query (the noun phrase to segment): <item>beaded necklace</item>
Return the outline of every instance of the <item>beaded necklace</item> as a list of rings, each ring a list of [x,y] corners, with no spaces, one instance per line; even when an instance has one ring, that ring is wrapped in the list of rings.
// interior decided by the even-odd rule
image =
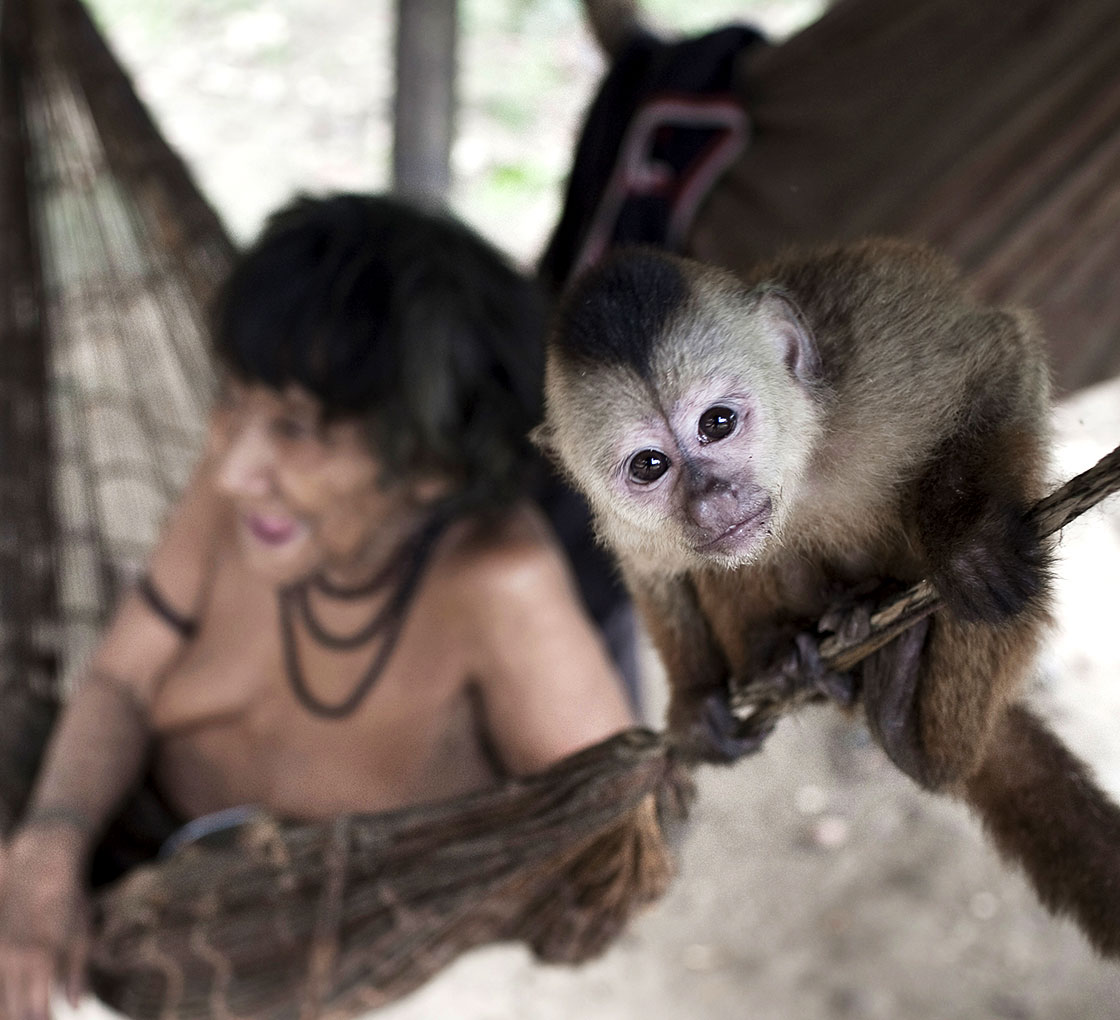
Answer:
[[[449,513],[437,513],[415,534],[398,548],[383,567],[369,580],[355,587],[345,587],[334,584],[321,574],[282,589],[279,593],[280,625],[285,667],[291,689],[301,705],[314,715],[331,719],[344,719],[355,711],[379,679],[394,650],[410,606],[434,547],[450,520]],[[296,632],[297,620],[301,621],[310,637],[323,647],[338,650],[352,650],[379,639],[379,644],[368,667],[351,692],[341,700],[333,703],[322,700],[309,689],[300,661]],[[327,598],[349,602],[371,595],[389,585],[395,585],[387,600],[369,620],[352,633],[340,634],[329,631],[313,613],[310,598],[312,588]]]

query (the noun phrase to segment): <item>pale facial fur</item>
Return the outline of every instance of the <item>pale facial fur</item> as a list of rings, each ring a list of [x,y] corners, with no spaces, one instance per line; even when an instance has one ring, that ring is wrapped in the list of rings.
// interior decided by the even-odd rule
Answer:
[[[808,465],[819,426],[806,375],[813,359],[812,341],[784,301],[773,295],[746,294],[734,281],[719,278],[703,280],[696,295],[669,323],[665,333],[686,339],[659,345],[647,382],[628,368],[601,368],[587,377],[550,363],[546,385],[551,442],[573,480],[589,496],[602,538],[624,553],[631,568],[678,572],[699,567],[731,568],[760,557],[779,537]],[[642,483],[631,470],[635,456],[655,450],[669,465],[661,477]],[[712,408],[730,412],[734,423],[726,435],[713,439],[703,436],[701,420]],[[704,366],[705,375],[695,378],[696,366]],[[712,289],[724,292],[713,301]]]

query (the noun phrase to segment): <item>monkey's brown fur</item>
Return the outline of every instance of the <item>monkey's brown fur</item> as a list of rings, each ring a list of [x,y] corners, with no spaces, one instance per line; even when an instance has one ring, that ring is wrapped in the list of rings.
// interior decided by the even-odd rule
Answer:
[[[836,686],[794,639],[856,588],[897,588],[929,576],[947,608],[870,658],[849,681],[864,703],[871,730],[895,763],[924,786],[964,798],[976,809],[1003,854],[1020,862],[1050,909],[1074,916],[1100,951],[1120,956],[1120,812],[1093,784],[1086,770],[1017,699],[1031,671],[1047,624],[1048,548],[1021,515],[1044,492],[1049,436],[1049,387],[1043,343],[1028,316],[976,304],[952,264],[927,249],[899,242],[871,241],[779,261],[740,281],[721,271],[652,251],[623,254],[580,280],[562,312],[549,354],[543,440],[590,499],[602,539],[613,548],[673,684],[669,723],[687,752],[720,761],[755,748],[757,741],[739,740],[725,702],[728,677],[748,678],[784,662]],[[725,438],[696,417],[707,405],[737,423]]]

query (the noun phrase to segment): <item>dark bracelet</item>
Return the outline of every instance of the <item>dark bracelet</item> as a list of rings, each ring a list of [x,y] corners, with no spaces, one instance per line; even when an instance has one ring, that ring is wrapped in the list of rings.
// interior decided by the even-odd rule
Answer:
[[[145,573],[137,581],[136,590],[151,610],[186,640],[192,639],[197,634],[198,625],[197,621],[171,607],[164,597],[154,585],[149,574]]]
[[[92,833],[95,827],[92,819],[79,808],[67,805],[59,804],[33,808],[24,816],[19,825],[20,830],[35,828],[48,828],[58,826],[70,827],[85,835]]]

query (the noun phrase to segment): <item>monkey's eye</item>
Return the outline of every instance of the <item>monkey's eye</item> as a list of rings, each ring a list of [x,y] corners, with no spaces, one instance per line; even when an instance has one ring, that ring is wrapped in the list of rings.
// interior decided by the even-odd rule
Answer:
[[[701,442],[714,442],[727,437],[735,428],[737,421],[737,413],[731,409],[723,406],[715,406],[705,411],[700,417],[698,429]]]
[[[649,484],[656,481],[666,473],[670,466],[669,458],[660,451],[653,449],[647,449],[636,453],[631,459],[628,467],[630,479],[641,484]]]

